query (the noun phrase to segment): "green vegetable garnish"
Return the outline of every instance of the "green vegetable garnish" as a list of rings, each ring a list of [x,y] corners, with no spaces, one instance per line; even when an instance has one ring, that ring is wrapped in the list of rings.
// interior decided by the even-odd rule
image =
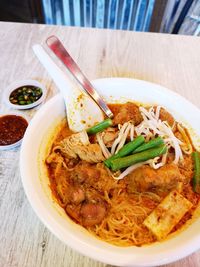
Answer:
[[[94,134],[95,134],[102,131],[112,125],[112,121],[111,119],[107,119],[94,126],[88,129],[87,128],[87,132],[89,135]]]
[[[198,193],[199,195],[200,193],[200,156],[199,152],[196,151],[192,153],[193,158],[194,162],[194,174],[192,182],[193,184],[193,188],[194,192]]]
[[[106,160],[105,159],[104,164],[108,167],[110,167],[111,161],[115,159],[123,157],[130,154],[132,152],[142,144],[143,144],[145,140],[143,136],[139,136],[132,141],[123,146],[118,152],[118,153],[112,156]]]
[[[133,151],[133,154],[140,152],[156,147],[164,144],[164,142],[162,138],[160,137],[156,137],[158,138],[153,139],[148,142],[143,144],[137,148]]]
[[[20,87],[16,89],[10,94],[9,99],[12,104],[19,105],[28,105],[33,103],[37,101],[42,95],[42,90],[39,88],[34,86],[28,85],[26,86]]]
[[[156,148],[154,148],[141,152],[125,157],[112,160],[111,160],[110,164],[112,171],[116,171],[130,166],[137,163],[146,161],[147,160],[152,159],[156,157],[166,153],[167,151],[167,147],[164,145],[163,145]]]

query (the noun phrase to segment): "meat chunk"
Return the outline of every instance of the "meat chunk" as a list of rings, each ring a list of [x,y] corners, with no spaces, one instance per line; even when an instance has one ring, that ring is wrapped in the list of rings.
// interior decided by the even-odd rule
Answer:
[[[63,151],[64,152],[70,157],[72,158],[76,158],[78,156],[77,153],[77,148],[80,149],[80,147],[87,146],[90,144],[87,133],[84,131],[82,131],[82,132],[70,135],[70,136],[62,140],[60,144]]]
[[[102,221],[106,214],[106,209],[105,205],[101,204],[85,203],[87,204],[83,204],[81,208],[80,213],[82,217],[82,224],[85,226],[92,226],[96,224],[98,224]]]
[[[78,204],[85,200],[85,193],[83,189],[79,186],[75,186],[69,183],[70,182],[65,179],[61,179],[57,185],[57,191],[61,199],[63,204],[65,205],[69,203]]]
[[[72,178],[74,182],[82,183],[84,182],[90,185],[94,185],[95,182],[97,182],[100,176],[100,172],[96,167],[95,165],[87,163],[88,162],[82,162],[78,165],[77,165],[73,172],[71,174],[71,178]]]
[[[75,221],[80,223],[85,226],[92,226],[96,224],[98,224],[102,221],[106,214],[107,209],[107,205],[103,199],[103,197],[95,190],[91,188],[87,189],[85,189],[84,199],[85,199],[83,202],[79,203],[75,203],[71,197],[71,203],[67,204],[66,209],[66,211],[70,217],[74,219]],[[79,197],[83,194],[79,192],[78,192],[78,197]]]
[[[115,139],[117,138],[118,134],[118,130],[116,128],[110,127],[108,128],[102,132],[102,137],[105,145],[110,148],[112,145]]]
[[[76,221],[76,222],[81,223],[82,218],[81,217],[80,213],[81,205],[77,205],[69,204],[66,207],[66,211],[69,216]]]
[[[117,181],[113,179],[111,175],[109,174],[107,169],[102,162],[96,165],[83,162],[76,166],[74,170],[71,174],[71,176],[74,182],[83,183],[83,181],[85,186],[92,187],[98,190],[99,192],[110,191],[110,189],[115,188],[117,185]]]
[[[84,131],[79,133],[73,134],[62,141],[61,141],[60,145],[62,152],[64,152],[68,157],[75,158],[79,157],[79,158],[88,162],[93,163],[101,162],[105,159],[102,153],[100,146],[97,144],[90,144],[89,139],[87,133]]]
[[[194,169],[194,165],[192,157],[192,155],[184,155],[184,159],[183,160],[179,162],[179,165],[180,173],[185,176],[185,177],[187,181],[187,182],[191,181],[192,177],[193,179]]]
[[[152,169],[150,166],[141,166],[143,167],[137,169],[130,174],[126,177],[127,187],[128,191],[131,192],[135,191],[142,192],[152,191],[153,192],[160,190],[169,191],[174,188],[176,188],[179,182],[184,182],[185,178],[180,172],[178,166],[172,163],[171,164],[167,164],[159,169],[157,170]]]
[[[107,206],[107,205],[102,196],[98,191],[92,188],[88,188],[85,192],[86,196],[86,200],[81,207],[80,213],[82,217],[82,224],[85,226],[91,226],[97,224],[98,224],[102,221],[106,214]]]
[[[91,188],[87,188],[85,192],[86,198],[86,202],[95,204],[104,203],[104,199],[101,193],[94,189],[95,188],[89,187]]]
[[[119,112],[115,115],[114,120],[114,124],[123,124],[128,121],[131,121],[136,125],[140,124],[143,119],[141,114],[139,110],[139,108],[136,104],[129,102],[125,103],[127,104],[122,105],[120,109],[119,108]]]
[[[73,187],[71,188],[70,197],[72,199],[70,199],[72,203],[77,204],[79,204],[85,200],[85,194],[84,190],[79,187]]]
[[[91,163],[96,163],[104,161],[105,159],[102,153],[100,146],[97,144],[91,144],[86,146],[82,146],[78,148],[77,148],[76,152],[77,154],[80,158],[81,159]]]

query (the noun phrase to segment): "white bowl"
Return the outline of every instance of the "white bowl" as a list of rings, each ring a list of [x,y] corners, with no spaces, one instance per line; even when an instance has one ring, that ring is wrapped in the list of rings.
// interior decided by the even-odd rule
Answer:
[[[28,80],[22,80],[16,81],[9,85],[6,89],[4,95],[4,102],[10,107],[14,109],[24,110],[25,109],[30,109],[38,105],[44,101],[45,100],[47,91],[44,85],[36,80],[26,79]],[[36,101],[30,104],[24,105],[16,105],[11,103],[9,99],[10,95],[14,90],[23,86],[29,86],[27,85],[34,86],[41,88],[42,92],[42,96]]]
[[[49,186],[49,181],[44,166],[44,158],[46,151],[47,140],[53,133],[53,129],[65,115],[65,108],[63,100],[59,93],[40,109],[31,122],[27,130],[21,147],[20,168],[22,180],[25,192],[33,208],[38,216],[49,229],[53,233],[66,244],[79,252],[96,260],[109,264],[121,266],[155,266],[169,263],[185,257],[200,248],[200,218],[193,222],[192,225],[180,233],[162,242],[157,242],[149,246],[137,247],[117,247],[97,239],[91,235],[83,228],[71,221],[62,209],[53,198]],[[112,78],[108,79],[100,79],[93,82],[99,93],[109,102],[133,100],[145,103],[155,104],[159,104],[167,108],[174,116],[179,121],[189,122],[189,123],[200,137],[200,125],[199,123],[200,113],[199,109],[182,97],[175,93],[161,86],[143,81],[123,78]],[[34,146],[31,144],[34,139]],[[199,149],[199,143],[197,145]]]

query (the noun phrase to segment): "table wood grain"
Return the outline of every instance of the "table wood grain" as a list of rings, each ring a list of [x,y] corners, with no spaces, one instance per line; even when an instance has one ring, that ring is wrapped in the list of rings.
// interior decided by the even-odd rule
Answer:
[[[51,79],[35,57],[32,51],[32,45],[38,43],[44,44],[45,39],[52,34],[57,35],[64,43],[66,47],[85,73],[91,79],[106,77],[129,77],[141,79],[157,83],[172,89],[189,100],[200,108],[200,39],[196,37],[180,36],[150,33],[140,33],[120,31],[73,28],[74,27],[53,26],[11,23],[0,22],[0,111],[5,113],[10,110],[3,102],[3,94],[7,86],[14,81],[22,79],[37,79],[45,84],[48,89],[47,100],[58,92]],[[34,213],[25,195],[20,178],[19,165],[19,149],[0,152],[0,267],[61,267],[65,266],[80,267],[108,267],[108,265],[97,262],[80,254],[66,246],[47,230]],[[190,256],[175,263],[165,265],[169,267],[200,267],[200,250]],[[23,112],[30,116],[34,116],[38,108]]]

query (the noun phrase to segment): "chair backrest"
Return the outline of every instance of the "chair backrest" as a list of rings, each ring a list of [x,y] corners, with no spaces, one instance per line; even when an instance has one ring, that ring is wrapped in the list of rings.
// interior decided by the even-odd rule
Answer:
[[[162,32],[166,32],[170,33],[179,34],[193,35],[200,36],[200,0],[168,0],[167,6],[165,10],[165,14],[164,14],[160,30]]]
[[[200,2],[199,0],[195,0],[197,1],[194,1],[191,7],[183,21],[182,25],[181,25],[179,30],[178,33],[181,34],[191,35],[200,36]]]
[[[46,24],[56,24],[72,26],[92,27],[99,28],[121,29],[126,30],[144,31],[148,31],[150,24],[155,2],[155,0],[42,0],[43,8],[44,19]]]

